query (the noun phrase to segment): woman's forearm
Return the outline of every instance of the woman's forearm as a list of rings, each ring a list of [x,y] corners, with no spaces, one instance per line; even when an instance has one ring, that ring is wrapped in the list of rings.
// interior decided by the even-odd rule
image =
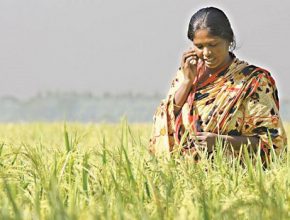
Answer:
[[[255,151],[257,148],[259,144],[259,139],[258,137],[248,136],[237,136],[225,135],[221,135],[222,139],[224,140],[233,146],[234,150],[239,151],[242,145],[249,145],[250,148]]]
[[[191,89],[192,85],[192,83],[191,82],[183,81],[183,82],[180,87],[175,94],[174,99],[174,104],[175,102],[174,109],[174,114],[177,115],[181,109],[185,102]]]

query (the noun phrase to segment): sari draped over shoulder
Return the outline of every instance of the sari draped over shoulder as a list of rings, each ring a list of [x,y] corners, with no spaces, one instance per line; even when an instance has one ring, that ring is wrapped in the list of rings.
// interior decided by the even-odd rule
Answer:
[[[224,135],[243,136],[254,136],[259,138],[262,150],[266,152],[273,147],[275,151],[279,151],[285,147],[287,140],[279,112],[279,101],[277,89],[274,80],[268,71],[258,67],[249,64],[235,57],[229,67],[210,76],[202,85],[196,88],[194,84],[181,110],[176,116],[174,113],[174,96],[181,85],[184,79],[182,70],[178,70],[176,76],[173,80],[166,98],[162,100],[153,117],[153,127],[151,135],[149,149],[153,154],[166,153],[172,152],[177,146],[192,147],[187,145],[195,145],[191,137],[198,131],[211,132]]]

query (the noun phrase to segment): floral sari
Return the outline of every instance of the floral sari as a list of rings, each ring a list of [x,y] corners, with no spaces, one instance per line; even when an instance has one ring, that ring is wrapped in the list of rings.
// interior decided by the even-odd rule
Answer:
[[[172,82],[170,89],[165,99],[161,101],[153,117],[153,127],[150,142],[150,151],[155,154],[172,152],[176,147],[181,145],[186,148],[194,147],[194,142],[192,138],[196,132],[211,132],[224,135],[243,136],[253,136],[259,138],[261,148],[266,154],[272,147],[279,153],[285,146],[287,141],[285,131],[279,113],[279,102],[277,89],[274,81],[269,72],[263,69],[249,64],[235,57],[230,66],[217,72],[212,75],[198,87],[193,85],[190,93],[180,112],[176,116],[174,113],[174,96],[184,79],[182,70],[178,71],[176,76]],[[181,143],[181,139],[186,141]],[[201,71],[202,67],[197,70]]]

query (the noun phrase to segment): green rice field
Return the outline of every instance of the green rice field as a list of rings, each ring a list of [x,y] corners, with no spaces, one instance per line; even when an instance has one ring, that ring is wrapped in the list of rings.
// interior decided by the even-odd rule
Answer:
[[[290,219],[290,152],[285,152],[282,156],[271,154],[272,161],[267,169],[262,168],[259,158],[252,160],[245,151],[242,166],[241,157],[233,158],[224,156],[224,147],[217,144],[213,162],[203,155],[201,161],[197,163],[175,154],[170,158],[155,158],[148,153],[148,141],[151,129],[151,124],[129,124],[123,120],[117,124],[39,123],[0,124],[0,219],[132,219],[267,219]],[[290,124],[286,124],[287,134],[290,134]]]

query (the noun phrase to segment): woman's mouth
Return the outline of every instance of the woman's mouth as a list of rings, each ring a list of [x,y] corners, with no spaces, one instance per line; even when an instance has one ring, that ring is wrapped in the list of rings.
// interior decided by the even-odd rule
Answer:
[[[213,63],[215,59],[214,58],[210,58],[208,59],[204,59],[205,63],[210,65],[211,64]]]

